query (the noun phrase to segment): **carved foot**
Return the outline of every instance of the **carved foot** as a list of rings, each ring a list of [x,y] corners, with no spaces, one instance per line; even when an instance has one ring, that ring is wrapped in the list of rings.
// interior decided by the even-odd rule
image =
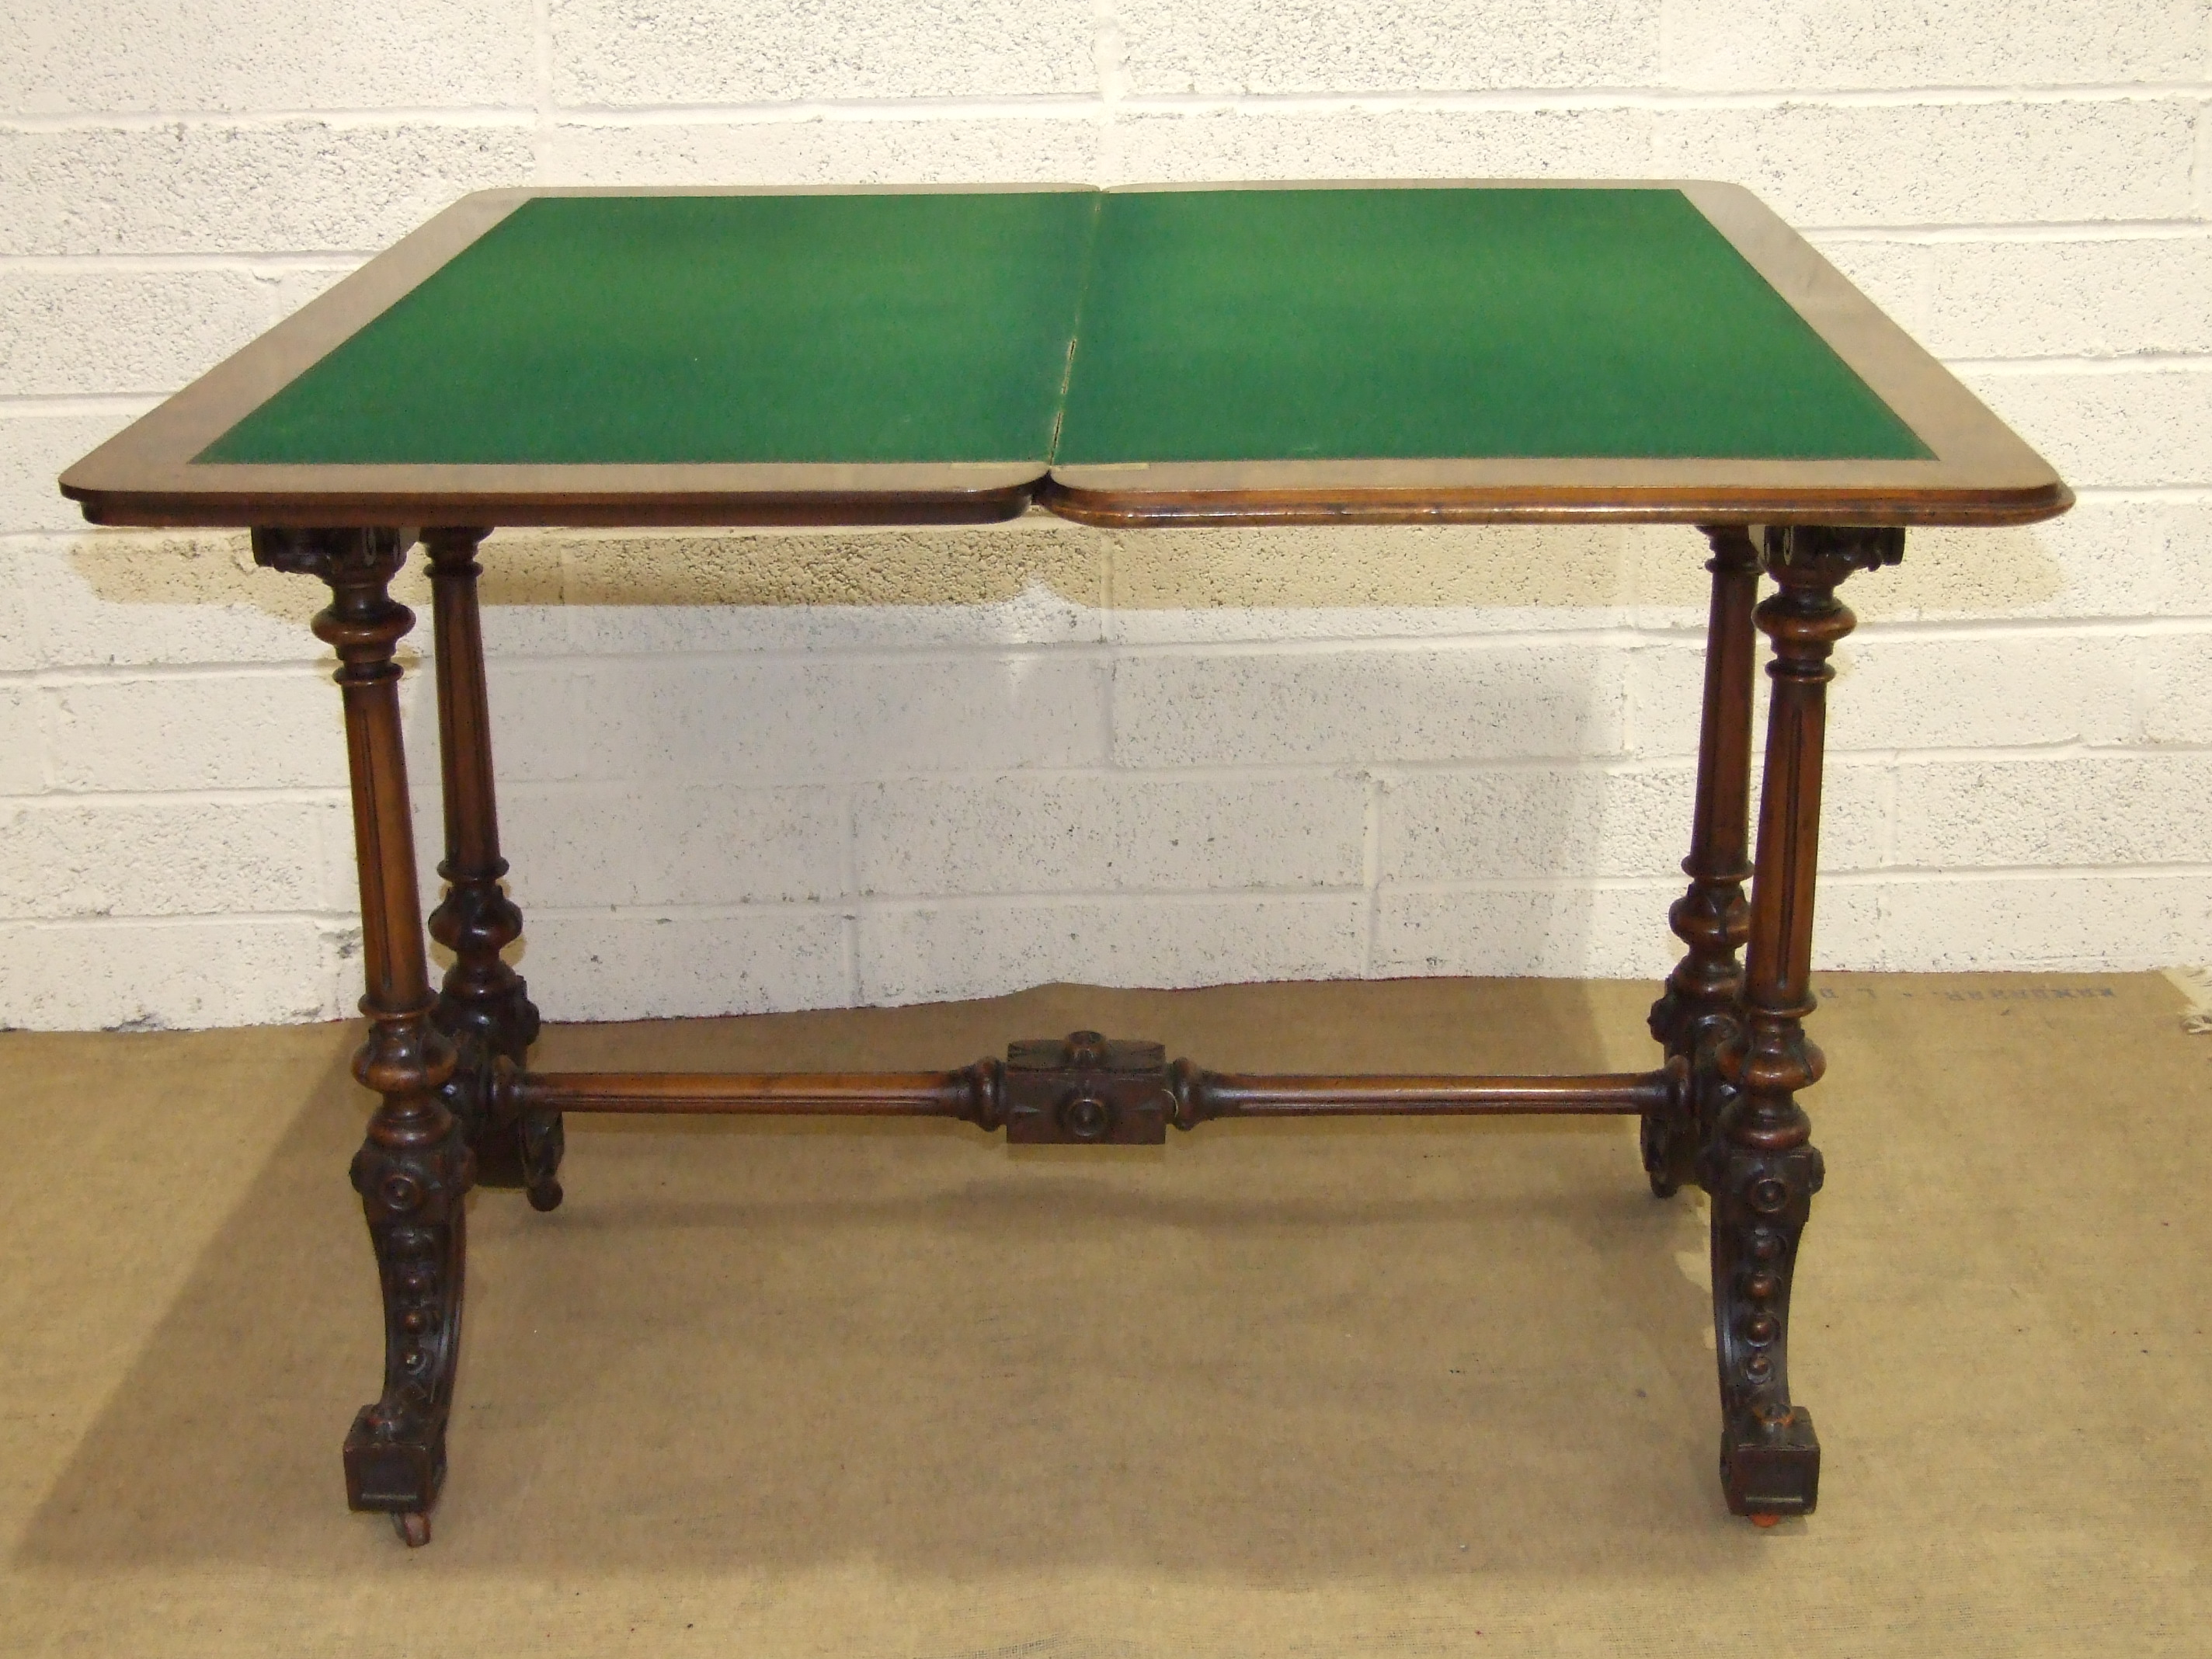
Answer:
[[[1724,1430],[1720,1466],[1721,1480],[1730,1511],[1769,1527],[1784,1516],[1810,1515],[1816,1506],[1820,1449],[1809,1413],[1795,1407],[1788,1419],[1770,1425],[1751,1417]]]
[[[463,1200],[472,1175],[471,1152],[456,1124],[443,1140],[420,1146],[389,1146],[373,1137],[353,1161],[352,1181],[362,1199],[379,1265],[386,1316],[386,1360],[383,1396],[359,1412],[346,1440],[343,1455],[350,1507],[421,1517],[434,1504],[447,1472],[446,1431],[459,1352],[465,1254],[465,1216]]]
[[[1809,1414],[1790,1401],[1786,1359],[1790,1289],[1799,1238],[1824,1174],[1820,1154],[1808,1144],[1771,1153],[1728,1146],[1708,1171],[1713,1202],[1712,1268],[1717,1344],[1723,1418],[1720,1463],[1723,1491],[1731,1512],[1754,1517],[1811,1514],[1817,1500],[1820,1450]]]

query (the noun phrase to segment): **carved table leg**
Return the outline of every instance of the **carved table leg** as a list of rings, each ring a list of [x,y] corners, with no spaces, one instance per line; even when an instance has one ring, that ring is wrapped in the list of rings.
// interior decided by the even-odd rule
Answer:
[[[504,1117],[496,1110],[494,1071],[502,1060],[520,1069],[540,1023],[522,980],[501,955],[522,933],[522,917],[499,883],[508,867],[500,851],[475,553],[487,531],[441,527],[424,532],[434,593],[436,684],[440,717],[445,854],[438,872],[449,886],[428,921],[430,935],[454,953],[433,1016],[458,1050],[459,1064],[443,1097],[465,1128],[477,1158],[478,1181],[488,1186],[526,1188],[534,1208],[550,1211],[562,1198],[556,1176],[563,1149],[562,1118],[552,1112]]]
[[[465,1196],[474,1174],[465,1135],[439,1096],[456,1066],[453,1046],[434,1021],[416,880],[393,649],[414,622],[410,611],[388,597],[388,581],[404,562],[412,532],[386,530],[313,531],[255,531],[254,554],[261,564],[322,578],[334,596],[313,626],[340,659],[362,920],[368,1036],[355,1060],[355,1075],[381,1098],[349,1174],[362,1198],[380,1271],[386,1328],[386,1378],[380,1399],[360,1411],[344,1444],[344,1466],[353,1508],[390,1512],[410,1545],[428,1541],[428,1515],[445,1477],[445,1436],[459,1345],[465,1256]]]
[[[1642,1121],[1642,1157],[1654,1194],[1664,1199],[1695,1176],[1697,1156],[1706,1133],[1698,1106],[1708,1095],[1713,1049],[1733,1033],[1742,977],[1736,954],[1747,936],[1750,918],[1743,884],[1752,872],[1747,859],[1752,698],[1756,638],[1753,622],[1760,561],[1747,528],[1729,526],[1705,529],[1715,556],[1707,563],[1712,577],[1692,849],[1681,866],[1692,882],[1669,911],[1670,926],[1687,948],[1649,1016],[1651,1034],[1688,1073],[1679,1109],[1644,1114]]]
[[[1800,1237],[1825,1170],[1796,1092],[1820,1079],[1825,1061],[1802,1024],[1814,1006],[1808,988],[1829,657],[1856,621],[1833,590],[1852,571],[1897,562],[1902,552],[1902,530],[1799,527],[1768,531],[1765,562],[1781,591],[1757,608],[1757,623],[1773,641],[1772,684],[1740,1031],[1722,1048],[1720,1107],[1700,1174],[1712,1200],[1711,1269],[1723,1428],[1720,1462],[1729,1509],[1764,1522],[1814,1510],[1820,1452],[1810,1416],[1790,1399],[1786,1354],[1790,1287]]]

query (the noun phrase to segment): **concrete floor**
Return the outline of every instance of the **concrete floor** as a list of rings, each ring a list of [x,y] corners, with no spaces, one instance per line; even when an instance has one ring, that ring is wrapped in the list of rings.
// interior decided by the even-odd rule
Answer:
[[[1820,1513],[1761,1533],[1721,1507],[1701,1200],[1647,1195],[1629,1121],[1212,1124],[1161,1149],[1018,1149],[956,1123],[573,1122],[562,1209],[539,1217],[510,1193],[472,1200],[467,1343],[436,1542],[416,1553],[343,1504],[337,1448],[379,1370],[374,1279],[345,1167],[368,1105],[345,1072],[351,1026],[146,1035],[0,1035],[1,1203],[13,1246],[0,1297],[0,1652],[157,1655],[643,1654],[1146,1656],[1325,1654],[2202,1655],[2212,1649],[2207,1172],[2212,1039],[2183,1035],[2179,994],[2158,976],[1827,976],[1815,1029],[1832,1069],[1808,1100],[1829,1167],[1799,1272],[1791,1370],[1826,1449]],[[1048,988],[989,1004],[550,1031],[540,1059],[557,1066],[947,1066],[1080,1024],[1153,1038],[1222,1069],[1631,1069],[1650,1063],[1634,984],[1415,981],[1149,993]]]

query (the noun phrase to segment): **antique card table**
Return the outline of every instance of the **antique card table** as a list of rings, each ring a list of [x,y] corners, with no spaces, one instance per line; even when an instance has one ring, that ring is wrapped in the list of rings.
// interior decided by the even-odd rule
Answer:
[[[329,584],[314,632],[336,650],[348,738],[370,1027],[354,1070],[380,1100],[353,1167],[380,1275],[388,1344],[384,1387],[345,1439],[348,1496],[420,1545],[441,1485],[462,1302],[465,1194],[472,1185],[521,1188],[541,1211],[556,1206],[567,1112],[936,1114],[1035,1142],[1154,1142],[1213,1118],[1326,1114],[1617,1113],[1639,1115],[1644,1170],[1662,1198],[1691,1180],[1708,1191],[1726,1502],[1757,1522],[1813,1510],[1820,1457],[1810,1417],[1790,1398],[1785,1358],[1793,1266],[1823,1165],[1797,1097],[1824,1067],[1806,1033],[1827,658],[1854,623],[1836,587],[1901,557],[1906,526],[2021,524],[2063,512],[2072,497],[2053,471],[1753,196],[1723,183],[768,191],[503,190],[469,196],[69,470],[60,484],[96,524],[251,527],[257,560]],[[523,925],[502,886],[477,590],[478,544],[497,526],[920,525],[1008,519],[1036,506],[1095,526],[1672,520],[1702,530],[1713,580],[1687,890],[1668,918],[1686,950],[1649,1018],[1661,1063],[1639,1074],[1552,1077],[1217,1075],[1149,1043],[1076,1032],[944,1074],[551,1074],[528,1066],[539,1017],[503,956]],[[418,538],[428,550],[443,775],[445,890],[427,925],[453,962],[433,990],[413,852],[393,652],[414,619],[386,588]],[[1755,626],[1773,641],[1756,860],[1747,859]]]

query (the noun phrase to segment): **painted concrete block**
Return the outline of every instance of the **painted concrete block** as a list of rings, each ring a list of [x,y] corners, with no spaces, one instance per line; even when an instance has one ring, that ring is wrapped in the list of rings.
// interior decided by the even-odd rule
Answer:
[[[102,270],[96,269],[0,270],[0,396],[133,394],[165,394],[179,387],[274,324],[279,316],[277,285],[248,270]]]
[[[2145,353],[2212,354],[2212,234],[2193,231],[2112,239],[2008,240],[1937,242],[1925,248],[1930,266],[1927,324],[1918,337],[1930,350],[1952,360],[2048,356],[2121,356]]]
[[[504,844],[518,900],[570,908],[599,905],[726,906],[748,902],[834,899],[845,895],[846,809],[840,793],[819,788],[751,790],[715,785],[672,786],[644,790],[617,784],[569,783],[507,790],[501,805]]]
[[[2069,757],[1903,765],[1898,769],[1898,861],[1903,866],[1934,868],[1977,866],[2078,867],[2164,864],[2212,864],[2212,755]]]
[[[316,911],[326,898],[319,840],[323,820],[333,815],[332,805],[289,799],[235,799],[108,803],[96,799],[64,798],[0,805],[0,915],[9,918],[125,917]]]
[[[2194,0],[2087,0],[2084,3],[1888,5],[1872,0],[1667,0],[1665,75],[1669,84],[1725,92],[1798,88],[1816,92],[1832,89],[2193,83],[2202,79],[2205,53],[2203,8]]]
[[[10,7],[6,51],[0,51],[0,108],[23,113],[337,110],[529,103],[532,51],[530,0],[410,0],[398,7],[357,0],[326,0],[307,8],[271,0],[231,0],[218,12],[131,0],[19,0]]]
[[[612,755],[595,756],[591,744],[580,739],[579,704],[593,694],[594,666],[563,656],[538,659],[506,657],[487,661],[487,695],[491,714],[492,744],[501,783],[520,787],[573,780],[592,775],[592,766],[611,767]],[[439,776],[433,692],[426,684],[418,688],[417,717],[410,722],[408,733],[410,774],[419,781],[431,782]]]
[[[1808,238],[1820,253],[1889,318],[1926,345],[1929,288],[1935,249],[1924,244],[1861,234],[1818,234]]]
[[[715,659],[708,662],[601,660],[569,670],[577,678],[573,750],[582,775],[600,778],[729,778],[752,785],[974,771],[1010,767],[1091,765],[1105,760],[1106,664],[1077,653],[949,657]]]
[[[2184,501],[2160,507],[2154,516],[2154,544],[2150,558],[2162,587],[2158,612],[2171,617],[2203,617],[2212,614],[2212,504]]]
[[[98,414],[0,413],[0,535],[33,532],[64,532],[83,526],[81,508],[60,495],[56,481],[61,471],[153,406],[151,400],[131,400]]]
[[[70,791],[146,791],[344,787],[348,774],[340,698],[322,675],[304,669],[168,675],[159,678],[76,680],[48,684],[41,692],[46,742],[54,787]]]
[[[1659,66],[1659,0],[1570,0],[1560,5],[1516,0],[1472,8],[1437,0],[1381,5],[1370,0],[1297,0],[1280,5],[1243,0],[1209,5],[1188,0],[1122,0],[1115,8],[1130,89],[1136,94],[1394,92],[1655,84]]]
[[[544,176],[576,183],[643,185],[907,183],[970,180],[979,182],[1083,182],[1100,176],[1101,128],[1086,116],[964,115],[948,112],[925,118],[697,120],[635,125],[569,113],[551,131],[545,140]]]
[[[1866,225],[1965,225],[2191,217],[2194,107],[2183,99],[2131,99],[1827,105],[1811,100],[1771,107],[1751,106],[1669,109],[1656,118],[1653,173],[1659,176],[1720,178],[1744,184],[1799,228]]]
[[[1462,890],[1385,888],[1377,895],[1372,971],[1375,976],[1486,975],[1659,979],[1669,971],[1681,948],[1667,928],[1666,914],[1680,884],[1653,882],[1631,884],[1495,885]]]
[[[2143,641],[2140,662],[2145,740],[2153,744],[2212,745],[2212,632],[2162,635]],[[2201,831],[2200,852],[2212,855],[2212,831]]]
[[[1831,755],[1870,750],[2128,741],[2136,734],[2130,646],[2124,635],[1990,632],[1936,638],[1863,635],[1845,641],[1833,658],[1838,673],[1829,688],[1827,746]],[[1650,757],[1695,754],[1703,670],[1702,651],[1686,647],[1638,652],[1629,673],[1636,751]],[[1762,743],[1767,689],[1754,688],[1756,722]]]
[[[499,123],[292,119],[262,125],[191,121],[153,127],[0,130],[0,198],[12,205],[0,222],[0,254],[380,252],[469,190],[526,182],[533,170],[530,131],[520,117]]]
[[[854,793],[855,862],[860,891],[874,896],[1357,886],[1362,880],[1368,785],[1356,775],[1164,779],[1109,774],[1035,777],[1018,775],[945,782],[862,785]]]
[[[2194,596],[2175,592],[2161,549],[2175,510],[2163,504],[2094,498],[2080,501],[2063,517],[2029,526],[2004,528],[1921,528],[1909,533],[1904,563],[1853,580],[1843,590],[1863,623],[1942,620],[1987,624],[1995,631],[2014,618],[2141,618],[2212,602],[2212,592]]]
[[[47,538],[22,549],[21,568],[46,663],[58,666],[322,662],[329,654],[310,629],[311,619],[330,597],[322,582],[256,567],[246,537],[217,532],[123,532],[88,529],[77,535]]]
[[[995,0],[951,9],[866,4],[863,0],[750,0],[738,7],[688,0],[550,0],[553,95],[563,105],[671,106],[1087,94],[1097,87],[1091,7],[1082,0]]]
[[[39,665],[41,650],[30,607],[24,547],[0,544],[0,673],[26,671]]]
[[[2124,635],[1990,634],[1940,639],[1869,635],[1846,643],[1838,653],[1838,675],[1830,691],[1829,744],[1835,751],[1899,749],[1948,749],[2069,743],[2106,744],[2130,741],[2136,736],[2131,643]]]
[[[1108,535],[1109,612],[1103,621],[1109,639],[1131,644],[1461,635],[1604,628],[1626,621],[1638,599],[1632,546],[1644,532],[1607,526],[1301,526],[1180,531],[1170,536],[1137,531]],[[1705,544],[1692,531],[1666,536],[1670,552],[1695,571]]]
[[[1821,966],[1881,971],[2132,971],[2202,960],[2212,933],[2212,887],[2201,876],[2113,872],[2016,874],[1980,878],[1886,877],[1877,884],[1839,883],[1822,895],[1815,952]]]
[[[46,780],[45,745],[39,717],[38,692],[29,681],[0,681],[0,796],[33,795],[44,789]]]
[[[2203,484],[2212,480],[2212,454],[2204,434],[2212,431],[2212,364],[2184,368],[2119,368],[2097,372],[2071,370],[1976,372],[1962,376],[1977,392],[2076,487],[2138,488]]]
[[[1115,759],[1130,767],[1280,765],[1607,755],[1620,749],[1626,653],[1538,643],[1431,647],[1280,649],[1208,653],[1155,653],[1127,656],[1115,664],[1114,693]]]
[[[926,907],[878,907],[863,911],[859,927],[860,1001],[883,1005],[1000,994],[1036,984],[1065,981],[1118,986],[1176,987],[1247,980],[1355,978],[1361,971],[1366,906],[1364,895],[1322,895],[1311,896],[1134,896],[1109,900],[951,902]]]
[[[842,919],[832,909],[764,908],[717,911],[710,915],[541,912],[530,917],[520,966],[543,1014],[555,1021],[668,1018],[844,1006],[850,1001]]]
[[[1689,849],[1695,799],[1695,766],[1680,765],[1644,769],[1521,767],[1474,772],[1433,772],[1389,777],[1382,796],[1380,873],[1384,884],[1510,881],[1540,878],[1572,885],[1602,878],[1670,878]],[[1884,862],[1889,810],[1887,767],[1843,763],[1827,768],[1823,795],[1820,860],[1823,869],[1872,868]],[[1755,834],[1757,791],[1754,777],[1753,823]]]
[[[1108,536],[1038,513],[1006,524],[939,528],[629,536],[570,534],[537,544],[556,561],[558,594],[575,650],[646,653],[846,647],[1000,647],[1081,643],[1099,641]]]
[[[1175,112],[1150,111],[1115,119],[1107,134],[1106,182],[1354,178],[1640,178],[1652,175],[1653,114],[1640,108],[1382,110],[1287,110],[1261,105],[1248,109]]]
[[[345,941],[338,931],[305,919],[264,920],[242,916],[159,921],[88,921],[0,924],[0,1026],[46,1030],[187,1029],[331,1019],[347,1014],[359,994],[358,966],[344,959]]]

